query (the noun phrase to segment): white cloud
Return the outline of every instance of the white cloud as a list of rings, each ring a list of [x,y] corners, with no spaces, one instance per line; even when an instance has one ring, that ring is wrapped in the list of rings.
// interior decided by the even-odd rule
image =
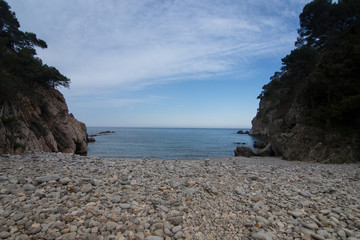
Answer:
[[[23,25],[26,30],[35,32],[48,43],[49,49],[39,52],[44,61],[55,66],[72,80],[73,94],[88,94],[105,88],[131,88],[180,79],[183,75],[188,79],[194,79],[213,74],[221,74],[232,71],[245,63],[250,59],[271,54],[294,41],[296,31],[286,21],[294,17],[295,9],[307,2],[303,0],[293,1],[288,0],[258,1],[247,0],[239,1],[159,1],[155,0],[139,1],[129,1],[77,0],[71,2],[59,0],[48,1],[30,0],[25,1],[11,0],[9,5],[14,6],[18,15],[27,19]]]

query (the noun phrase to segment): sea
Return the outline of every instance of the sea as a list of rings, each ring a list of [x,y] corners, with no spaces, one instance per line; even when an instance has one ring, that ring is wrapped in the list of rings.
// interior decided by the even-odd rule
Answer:
[[[88,156],[92,156],[112,158],[145,158],[168,159],[202,159],[211,158],[232,157],[237,146],[244,146],[253,148],[253,143],[258,138],[243,134],[237,134],[238,130],[249,131],[250,129],[209,128],[118,128],[88,127],[88,135],[95,134],[106,131],[112,131],[113,133],[99,135],[94,137],[96,141],[88,144]]]

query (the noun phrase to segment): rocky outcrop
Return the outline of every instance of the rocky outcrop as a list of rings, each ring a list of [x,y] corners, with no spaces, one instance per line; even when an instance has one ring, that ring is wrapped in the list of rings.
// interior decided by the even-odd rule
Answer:
[[[345,142],[344,139],[338,132],[327,129],[306,125],[304,122],[306,112],[304,107],[298,104],[296,91],[287,101],[281,102],[273,98],[265,98],[260,101],[260,107],[256,116],[252,121],[252,128],[249,135],[258,136],[265,136],[267,139],[267,151],[259,150],[257,154],[261,156],[270,155],[281,156],[285,159],[292,160],[341,163],[346,162],[355,162],[359,160],[358,152],[360,147],[356,144],[356,139],[347,138]],[[302,88],[298,88],[299,93]]]
[[[32,86],[30,93],[19,92],[10,99],[8,98],[1,99],[0,106],[0,153],[7,153],[16,154],[34,150],[40,150],[48,152],[60,152],[69,153],[86,154],[87,150],[87,133],[85,124],[76,120],[73,115],[69,112],[63,95],[57,90],[50,86],[46,86],[35,83]]]

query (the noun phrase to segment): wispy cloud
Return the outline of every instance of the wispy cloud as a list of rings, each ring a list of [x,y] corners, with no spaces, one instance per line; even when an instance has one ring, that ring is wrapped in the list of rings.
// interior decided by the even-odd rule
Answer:
[[[157,1],[153,0],[139,1],[125,1],[79,0],[68,2],[60,0],[46,1],[29,0],[20,3],[16,0],[10,0],[10,4],[21,4],[35,12],[26,13],[37,16],[31,26],[37,26],[36,33],[48,42],[49,48],[39,52],[44,60],[58,67],[66,75],[72,79],[72,88],[76,90],[74,94],[88,94],[107,88],[135,88],[184,78],[193,79],[230,72],[252,59],[260,56],[264,57],[277,51],[284,45],[294,41],[295,32],[294,27],[289,25],[287,19],[294,18],[294,9],[304,5],[305,0],[255,1],[250,0],[236,1]]]

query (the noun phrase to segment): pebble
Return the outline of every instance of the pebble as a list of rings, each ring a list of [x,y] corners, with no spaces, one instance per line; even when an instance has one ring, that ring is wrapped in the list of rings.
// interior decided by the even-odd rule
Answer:
[[[159,160],[151,158],[141,159],[118,159],[87,157],[70,154],[35,152],[30,154],[0,156],[0,239],[105,239],[162,240],[253,239],[345,239],[349,240],[360,239],[360,184],[353,179],[359,171],[360,164],[337,165],[303,162],[285,161],[275,157],[231,158],[196,160]]]
[[[301,212],[297,211],[293,211],[289,213],[291,214],[289,215],[293,215],[292,216],[297,218],[298,217],[302,216],[304,214]]]

